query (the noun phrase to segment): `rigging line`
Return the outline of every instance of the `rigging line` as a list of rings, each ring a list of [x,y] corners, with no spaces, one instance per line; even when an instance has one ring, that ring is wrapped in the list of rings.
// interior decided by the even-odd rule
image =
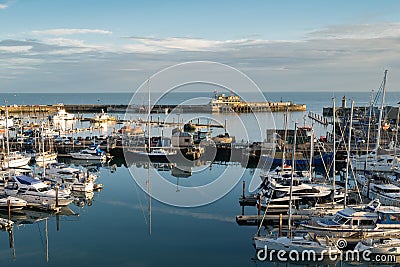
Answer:
[[[362,201],[362,197],[359,189],[357,183],[355,176],[354,170],[351,162],[350,158],[347,158],[348,161],[350,161],[349,164],[351,172],[353,176],[353,179],[355,182],[356,189],[361,203]],[[344,135],[344,129],[341,127],[339,127],[340,130],[343,138]],[[351,148],[347,148],[347,142],[343,142],[344,144],[344,146],[346,150]],[[351,138],[351,136],[347,137],[350,138]],[[343,126],[344,128],[344,125]]]
[[[272,188],[272,190],[269,198],[270,200],[267,204],[267,207],[266,208],[263,216],[258,229],[257,232],[259,232],[260,231],[263,224],[264,220],[266,216],[266,214],[268,210],[270,202],[271,202],[271,198],[274,192],[275,188]],[[259,203],[260,207],[261,209],[261,203]]]
[[[146,225],[148,224],[145,213],[143,205],[141,201],[141,199],[139,195],[138,189],[138,185],[136,181],[134,180],[132,176],[131,175],[131,178],[134,182],[135,184],[134,185],[137,197],[139,201],[139,205],[141,209],[144,220]]]
[[[324,169],[327,174],[327,179],[325,179],[324,183],[325,185],[328,179],[329,182],[329,172],[332,165],[328,166],[329,165],[325,163],[325,159],[324,158],[321,150],[319,146],[318,149],[317,147],[318,151],[318,152],[322,162],[323,166]],[[327,153],[325,150],[324,153]]]
[[[383,91],[384,79],[383,79],[378,90],[378,91],[375,96],[373,104],[375,105],[377,102],[381,94],[383,94]]]
[[[356,178],[356,177],[353,166],[352,167],[352,162],[350,161],[349,163],[351,172],[353,176],[354,184],[355,182],[355,187],[357,191],[359,199],[360,199],[360,203],[364,202],[363,201],[360,191],[359,186],[358,188],[358,184]]]

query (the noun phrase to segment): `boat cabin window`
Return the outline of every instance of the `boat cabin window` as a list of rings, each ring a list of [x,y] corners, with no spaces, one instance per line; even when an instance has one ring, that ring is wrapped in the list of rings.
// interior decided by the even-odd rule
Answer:
[[[26,191],[31,192],[36,192],[39,191],[33,188],[30,188]]]
[[[45,188],[40,188],[36,191],[42,192],[45,192],[49,190],[49,188],[47,187],[43,187]]]
[[[399,189],[395,188],[388,188],[386,189],[382,189],[383,192],[388,193],[399,193],[400,191],[400,187]]]
[[[347,224],[349,223],[349,219],[346,218],[339,215],[336,215],[334,219],[335,222],[339,224],[344,224],[348,223]]]
[[[359,226],[370,226],[374,225],[374,220],[371,220],[367,219],[365,220],[359,220]]]
[[[386,217],[388,221],[395,222],[400,222],[400,214],[394,213],[392,214],[386,214]]]

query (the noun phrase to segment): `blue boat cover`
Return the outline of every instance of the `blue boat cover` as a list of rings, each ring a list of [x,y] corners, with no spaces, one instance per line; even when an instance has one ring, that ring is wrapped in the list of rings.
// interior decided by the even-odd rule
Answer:
[[[22,184],[31,185],[39,183],[43,182],[42,181],[29,176],[23,175],[19,175],[21,176],[16,176],[16,179]]]

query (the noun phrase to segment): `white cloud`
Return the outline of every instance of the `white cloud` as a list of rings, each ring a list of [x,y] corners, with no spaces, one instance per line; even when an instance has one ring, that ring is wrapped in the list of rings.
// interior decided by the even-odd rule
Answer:
[[[225,40],[205,39],[190,37],[173,37],[163,38],[141,37],[128,37],[106,36],[108,40],[88,39],[84,36],[62,36],[61,33],[89,33],[83,29],[56,29],[36,32],[42,36],[32,36],[32,33],[16,38],[0,41],[0,66],[3,71],[2,76],[17,77],[16,82],[29,89],[36,86],[31,80],[36,81],[38,85],[45,83],[51,86],[56,81],[60,88],[73,88],[63,73],[71,73],[88,91],[98,87],[107,88],[115,87],[122,91],[126,88],[131,88],[133,83],[138,82],[163,67],[186,61],[209,60],[221,62],[235,67],[264,82],[266,86],[275,90],[297,89],[314,90],[322,90],[326,88],[340,88],[344,90],[364,90],[380,79],[380,70],[387,68],[393,73],[400,73],[400,65],[397,60],[400,49],[398,40],[400,36],[400,22],[370,25],[346,25],[329,27],[306,33],[298,40],[273,40],[263,39],[259,36]],[[37,72],[44,73],[49,71],[55,72],[50,78],[37,79]],[[392,77],[394,84],[399,84],[400,76],[396,74]],[[24,71],[26,75],[11,72],[17,70]]]
[[[26,52],[33,48],[31,47],[33,46],[0,46],[0,52],[17,53],[22,52]]]
[[[396,38],[400,37],[400,23],[383,23],[379,24],[369,24],[349,25],[345,25],[333,26],[325,28],[312,31],[306,35],[311,38],[332,39],[368,39],[391,38]]]
[[[3,9],[5,9],[9,7],[7,4],[0,4],[0,10]]]
[[[260,39],[256,40],[248,39],[226,40],[216,40],[196,38],[183,38],[173,37],[161,39],[157,38],[135,37],[126,37],[129,39],[133,40],[136,44],[127,45],[126,48],[133,51],[140,52],[164,52],[180,50],[181,51],[194,51],[192,52],[211,51],[209,52],[215,51],[226,50],[224,51],[235,49],[241,46],[249,46],[264,45],[277,43],[298,42],[302,41],[268,40],[262,40]]]
[[[97,29],[79,29],[58,28],[60,29],[56,29],[38,30],[32,31],[33,34],[40,35],[50,35],[61,36],[65,35],[84,34],[112,34],[112,32],[107,30]]]

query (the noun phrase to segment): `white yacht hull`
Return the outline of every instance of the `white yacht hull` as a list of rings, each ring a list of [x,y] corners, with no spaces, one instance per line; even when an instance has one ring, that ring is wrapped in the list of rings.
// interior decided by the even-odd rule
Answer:
[[[70,153],[71,157],[75,159],[86,160],[96,160],[101,161],[106,159],[106,156],[104,155],[97,155],[85,154],[77,152],[78,153]]]
[[[20,210],[27,206],[27,202],[25,200],[10,196],[5,198],[0,198],[0,209],[8,209],[8,202],[10,202],[10,210]]]
[[[341,252],[335,246],[325,245],[320,244],[315,241],[310,241],[306,240],[302,237],[295,237],[291,238],[285,237],[274,238],[266,237],[255,237],[254,242],[257,250],[263,249],[267,248],[267,250],[283,251],[287,252],[296,251],[300,254],[312,251],[317,255],[325,254],[326,255],[330,255],[328,254],[335,255]]]
[[[10,159],[7,163],[7,158],[2,164],[2,168],[6,169],[7,168],[17,168],[25,166],[29,163],[31,158],[29,157],[21,157],[23,158],[14,159]]]
[[[51,162],[56,160],[57,158],[57,153],[48,153],[50,154],[45,154],[43,158],[43,155],[37,155],[35,159],[36,162],[38,163],[42,163],[44,159],[45,163],[47,162]]]

